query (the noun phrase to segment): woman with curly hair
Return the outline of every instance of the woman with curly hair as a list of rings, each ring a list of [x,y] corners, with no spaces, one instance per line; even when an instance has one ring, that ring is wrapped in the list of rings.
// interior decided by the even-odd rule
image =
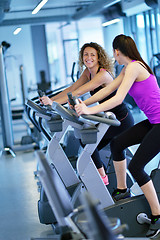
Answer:
[[[51,98],[44,96],[40,98],[43,104],[48,105],[52,105],[53,101],[63,104],[67,102],[68,98],[67,93],[71,91],[73,96],[80,96],[88,92],[93,95],[103,88],[105,87],[113,81],[113,73],[114,67],[112,59],[108,55],[105,51],[99,44],[92,42],[83,45],[79,53],[79,62],[80,68],[82,73],[79,79],[69,87],[59,94]],[[118,127],[111,126],[102,139],[97,148],[92,155],[92,158],[100,174],[105,185],[109,184],[107,176],[105,172],[103,163],[100,158],[99,154],[99,150],[106,146],[113,138],[132,126],[133,126],[134,122],[133,118],[129,110],[125,104],[122,103],[114,108],[110,109],[116,116],[121,123],[122,124]],[[113,97],[117,92],[113,92],[107,97],[98,102],[101,103]],[[85,68],[83,71],[83,67]]]

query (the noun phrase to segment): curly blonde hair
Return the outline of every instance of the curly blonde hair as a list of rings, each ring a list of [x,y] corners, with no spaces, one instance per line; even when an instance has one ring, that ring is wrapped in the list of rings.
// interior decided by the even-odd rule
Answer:
[[[90,47],[95,49],[96,50],[98,55],[98,59],[99,65],[100,67],[105,69],[113,75],[114,75],[114,67],[113,60],[100,45],[94,42],[89,42],[91,43],[85,43],[81,48],[79,54],[79,63],[80,73],[82,73],[84,65],[83,58],[83,54],[86,47]]]

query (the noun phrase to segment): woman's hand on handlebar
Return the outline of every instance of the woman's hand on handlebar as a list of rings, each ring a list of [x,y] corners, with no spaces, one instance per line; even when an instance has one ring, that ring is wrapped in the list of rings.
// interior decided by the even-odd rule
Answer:
[[[40,102],[44,104],[45,105],[52,105],[53,101],[48,97],[46,96],[44,96],[40,98]]]
[[[74,109],[73,105],[69,103],[71,102],[68,101],[68,104],[70,109]]]
[[[80,103],[75,105],[75,109],[78,115],[79,116],[83,114],[90,114],[89,108],[87,107],[81,99],[78,99]]]

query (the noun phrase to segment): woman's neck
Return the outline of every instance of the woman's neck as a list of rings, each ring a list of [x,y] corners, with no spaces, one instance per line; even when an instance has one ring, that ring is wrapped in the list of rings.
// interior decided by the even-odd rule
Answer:
[[[126,56],[123,60],[124,67],[125,66],[126,66],[133,61],[131,60],[133,59],[131,59],[127,57]]]

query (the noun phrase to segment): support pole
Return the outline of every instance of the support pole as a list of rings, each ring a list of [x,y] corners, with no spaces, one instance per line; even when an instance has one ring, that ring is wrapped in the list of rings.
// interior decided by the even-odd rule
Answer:
[[[4,63],[4,59],[3,48],[4,47],[0,46],[0,98],[1,116],[2,128],[3,146],[4,147],[3,151],[8,152],[14,157],[15,157],[15,154],[13,150],[12,149],[14,143],[13,134],[12,121],[10,103],[8,89],[8,87],[6,77]]]

